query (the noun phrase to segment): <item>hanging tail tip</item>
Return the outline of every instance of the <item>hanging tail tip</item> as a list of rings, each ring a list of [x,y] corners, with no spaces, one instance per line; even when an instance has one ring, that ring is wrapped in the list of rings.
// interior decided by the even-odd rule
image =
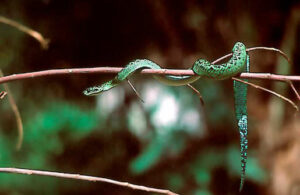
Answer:
[[[241,193],[243,188],[244,183],[244,179],[242,177],[240,184],[239,193]]]

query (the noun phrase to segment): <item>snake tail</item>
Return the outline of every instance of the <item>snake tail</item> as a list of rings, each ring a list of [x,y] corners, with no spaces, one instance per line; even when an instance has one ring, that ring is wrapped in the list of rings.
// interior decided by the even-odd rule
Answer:
[[[248,121],[247,116],[248,118],[247,107],[247,88],[248,88],[247,84],[242,83],[234,80],[234,93],[235,109],[235,113],[238,125],[240,135],[240,139],[241,161],[241,178],[239,191],[241,192],[242,191],[245,179],[246,170],[247,156],[248,142],[247,138],[248,130]],[[249,72],[250,66],[250,59],[249,55],[247,55],[246,64],[246,68],[245,66],[244,72]],[[247,79],[243,79],[244,81],[248,81]]]

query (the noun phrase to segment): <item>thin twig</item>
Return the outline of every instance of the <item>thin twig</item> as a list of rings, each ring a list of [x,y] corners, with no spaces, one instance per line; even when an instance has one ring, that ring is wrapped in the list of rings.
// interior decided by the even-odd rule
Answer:
[[[13,173],[21,174],[34,175],[48,176],[55,177],[72,179],[89,181],[96,182],[101,182],[108,183],[133,189],[134,190],[139,190],[148,192],[164,194],[171,195],[179,195],[168,190],[153,188],[139,185],[131,184],[127,182],[122,182],[100,177],[90,176],[75,174],[66,173],[54,172],[35,170],[26,169],[14,168],[0,168],[0,172]]]
[[[191,88],[195,93],[197,93],[198,96],[203,107],[204,105],[204,101],[202,96],[200,92],[190,84],[187,84],[187,86]]]
[[[290,85],[292,89],[296,95],[299,101],[300,101],[300,96],[293,84],[289,79],[287,82],[289,85],[290,83]]]
[[[276,48],[266,47],[253,47],[251,48],[247,48],[246,51],[250,52],[258,50],[274,51],[276,52],[283,56],[288,62],[289,63],[291,64],[291,60],[289,58],[285,53],[280,50]],[[215,64],[227,58],[232,56],[233,54],[231,53],[229,54],[222,56],[224,57],[219,58],[216,60],[211,63],[214,64]]]
[[[297,106],[294,102],[287,98],[282,95],[279,94],[273,91],[260,86],[254,84],[246,81],[244,81],[240,79],[233,77],[232,78],[232,79],[246,84],[251,86],[255,88],[257,88],[270,93],[286,101],[292,105],[296,110],[296,111],[300,111],[299,110]]]
[[[280,50],[280,49],[269,47],[254,47],[246,49],[246,51],[251,52],[249,51],[260,50],[273,51],[278,53],[284,57],[288,62],[290,64],[292,63],[290,59],[287,54]]]
[[[16,149],[19,150],[21,148],[23,140],[23,125],[20,113],[17,105],[9,88],[7,84],[3,84],[4,88],[8,95],[8,97],[9,103],[14,113],[16,120],[18,132],[18,140],[16,145]],[[3,73],[1,69],[0,70],[0,78],[3,77]]]
[[[42,34],[19,23],[15,21],[2,16],[0,16],[0,22],[1,22],[8,25],[12,26],[25,33],[26,33],[31,36],[38,41],[43,49],[47,49],[50,41],[49,39],[45,39]]]
[[[130,86],[138,97],[142,102],[143,103],[145,103],[141,96],[138,92],[128,78],[127,81]]]

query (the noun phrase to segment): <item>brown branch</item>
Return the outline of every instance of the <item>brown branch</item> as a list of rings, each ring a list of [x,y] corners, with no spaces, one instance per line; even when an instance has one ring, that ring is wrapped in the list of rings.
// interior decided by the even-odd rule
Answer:
[[[45,39],[42,34],[21,24],[15,21],[2,16],[0,16],[0,22],[14,27],[23,32],[31,36],[38,41],[43,49],[47,49],[50,41],[49,39]]]
[[[16,145],[16,149],[19,150],[21,148],[23,140],[23,125],[20,112],[19,111],[18,107],[10,90],[7,84],[5,82],[4,84],[4,88],[8,96],[8,100],[11,107],[15,116],[17,125],[18,133],[18,140]],[[4,77],[3,76],[3,73],[1,69],[0,70],[0,78]]]
[[[107,74],[107,73],[112,74],[112,73],[116,74],[123,69],[120,67],[99,67],[95,68],[84,68],[62,69],[56,69],[40,71],[35,72],[15,74],[7,76],[0,78],[0,84],[13,81],[39,77],[48,76],[60,75],[75,74],[94,74],[96,73]],[[241,78],[256,79],[263,79],[281,81],[285,82],[288,80],[293,81],[300,82],[300,75],[279,75],[267,73],[241,73],[239,77]],[[146,74],[163,74],[181,76],[187,75],[188,76],[196,76],[192,70],[186,69],[144,69],[139,73]]]
[[[120,67],[98,67],[96,68],[85,68],[63,69],[57,69],[26,73],[14,74],[0,78],[0,84],[2,83],[9,82],[17,80],[47,76],[57,75],[72,74],[88,74],[103,73],[101,74],[108,73],[113,73],[115,74],[121,71],[123,69]],[[294,75],[279,75],[268,73],[242,73],[238,76],[241,78],[256,79],[264,79],[281,81],[285,82],[290,81],[300,81],[300,76]],[[165,74],[179,76],[194,76],[196,75],[192,70],[188,69],[144,69],[139,72],[145,74]],[[263,50],[270,51],[274,51],[280,54],[290,62],[290,60],[286,54],[280,50],[275,48],[263,47],[254,47],[252,48],[248,48],[247,51]],[[224,56],[211,63],[214,64],[228,57],[232,56],[232,53]]]
[[[101,182],[108,183],[133,189],[134,190],[139,190],[148,192],[164,194],[171,195],[179,195],[168,190],[153,188],[139,185],[131,184],[127,182],[122,182],[100,177],[90,176],[75,174],[66,173],[54,172],[35,170],[26,169],[14,168],[0,168],[0,172],[9,173],[23,174],[32,175],[37,175],[55,177],[72,179],[88,181],[97,182]]]

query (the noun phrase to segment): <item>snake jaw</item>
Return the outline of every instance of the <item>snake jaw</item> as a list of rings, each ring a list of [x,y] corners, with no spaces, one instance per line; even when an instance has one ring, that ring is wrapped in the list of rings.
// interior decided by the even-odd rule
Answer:
[[[97,94],[102,92],[101,88],[99,87],[101,86],[97,86],[93,87],[90,87],[84,90],[83,93],[84,95],[89,96],[97,95]]]

